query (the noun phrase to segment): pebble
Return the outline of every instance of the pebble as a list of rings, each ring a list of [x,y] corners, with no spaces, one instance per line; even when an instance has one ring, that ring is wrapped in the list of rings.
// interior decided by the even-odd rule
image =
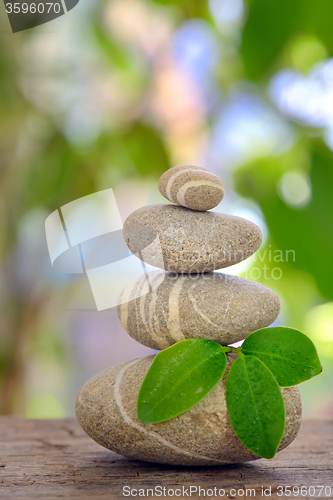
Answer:
[[[187,208],[199,211],[206,211],[215,207],[221,202],[225,194],[225,188],[223,183],[216,175],[205,169],[194,166],[176,166],[165,172],[160,178],[158,186],[160,192],[164,197],[170,201]]]
[[[229,345],[244,339],[252,332],[268,326],[275,321],[279,314],[281,305],[278,297],[273,291],[261,284],[242,278],[216,272],[200,275],[180,275],[155,271],[142,276],[128,284],[121,294],[117,310],[120,321],[126,332],[140,343],[151,348],[161,350],[187,338],[203,338],[217,342],[223,345]],[[146,289],[148,293],[142,295]]]
[[[225,390],[227,372],[213,390],[195,406],[181,415],[168,421],[156,424],[142,425],[137,417],[137,396],[144,377],[153,361],[154,356],[146,356],[111,368],[97,375],[85,384],[77,397],[76,406],[77,419],[87,434],[99,444],[117,453],[133,459],[175,465],[216,465],[246,462],[260,458],[245,447],[233,432],[226,407]],[[281,389],[286,409],[286,424],[284,436],[279,447],[279,451],[285,448],[296,438],[301,422],[302,403],[299,390],[296,386]],[[228,366],[230,366],[236,356],[228,353]]]
[[[129,215],[124,224],[124,235],[126,243],[131,252],[147,263],[158,268],[179,273],[190,273],[207,272],[231,266],[248,258],[260,247],[262,240],[262,234],[259,228],[253,223],[240,217],[212,212],[201,212],[189,210],[180,206],[159,204],[157,205],[150,205],[140,208]]]

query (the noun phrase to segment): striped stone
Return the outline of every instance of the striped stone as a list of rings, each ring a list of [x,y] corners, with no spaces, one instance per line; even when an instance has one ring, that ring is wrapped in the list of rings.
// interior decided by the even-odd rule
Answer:
[[[260,458],[250,451],[241,443],[232,430],[226,406],[225,390],[227,373],[208,395],[195,406],[181,415],[163,423],[144,425],[137,419],[137,397],[142,382],[155,356],[147,356],[111,368],[97,375],[85,384],[78,395],[76,403],[76,417],[87,434],[99,444],[117,453],[136,460],[176,465],[217,465],[238,463]],[[278,451],[282,450],[294,440],[300,427],[302,406],[298,386],[281,388],[286,410],[286,423],[284,435]],[[228,370],[236,356],[228,354]]]
[[[221,202],[225,194],[225,187],[221,180],[215,175],[209,171],[199,167],[193,166],[176,166],[165,172],[160,178],[158,186],[159,190],[164,197],[178,205],[195,210],[204,211],[214,208]]]
[[[201,275],[180,275],[156,271],[135,280],[126,286],[119,299],[118,314],[121,324],[129,335],[141,344],[156,349],[162,350],[182,340],[189,338],[203,338],[217,342],[223,345],[228,345],[244,339],[251,333],[261,328],[267,327],[278,317],[280,310],[280,301],[276,294],[264,285],[242,278],[220,273],[209,273]],[[137,298],[144,290],[151,291]]]
[[[260,229],[253,223],[240,217],[212,212],[203,212],[191,210],[179,206],[162,204],[160,205],[150,205],[140,208],[129,215],[124,224],[124,234],[125,240],[131,252],[139,257],[145,262],[159,268],[180,273],[190,273],[207,272],[230,266],[242,261],[249,257],[261,246],[262,236]]]

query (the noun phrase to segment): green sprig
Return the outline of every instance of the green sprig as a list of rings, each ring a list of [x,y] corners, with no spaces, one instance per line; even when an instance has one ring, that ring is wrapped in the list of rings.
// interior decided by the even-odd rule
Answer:
[[[142,423],[147,424],[162,422],[178,416],[193,407],[208,394],[224,375],[227,364],[226,353],[236,353],[239,357],[232,365],[228,375],[226,387],[226,400],[231,424],[236,435],[249,450],[264,458],[273,458],[283,437],[285,425],[285,407],[280,387],[296,385],[321,373],[322,369],[315,347],[309,338],[297,330],[284,327],[273,327],[259,330],[248,337],[240,348],[226,347],[212,341],[201,339],[190,339],[182,341],[157,354],[141,386],[138,397],[138,418]]]

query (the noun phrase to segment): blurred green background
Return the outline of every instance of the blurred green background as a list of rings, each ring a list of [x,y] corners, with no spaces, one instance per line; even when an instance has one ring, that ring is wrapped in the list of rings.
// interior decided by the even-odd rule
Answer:
[[[265,283],[281,297],[282,311],[276,323],[301,329],[315,342],[325,372],[301,386],[305,417],[333,417],[333,233],[332,229],[333,213],[333,3],[329,0],[248,0],[98,0],[82,0],[70,13],[48,24],[13,35],[1,4],[0,51],[0,149],[1,153],[0,202],[0,413],[52,418],[74,414],[74,399],[81,385],[94,374],[111,365],[152,352],[128,337],[120,326],[114,311],[96,313],[86,278],[58,273],[52,269],[45,241],[45,218],[53,211],[73,200],[107,188],[113,187],[123,221],[131,211],[146,204],[163,201],[157,190],[157,178],[169,167],[180,164],[193,164],[208,168],[221,177],[227,188],[226,197],[216,210],[246,217],[261,226],[265,242],[255,257],[226,271]]]

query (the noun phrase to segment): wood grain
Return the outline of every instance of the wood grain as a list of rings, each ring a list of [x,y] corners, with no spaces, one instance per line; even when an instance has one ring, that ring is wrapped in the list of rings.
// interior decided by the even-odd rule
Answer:
[[[206,489],[225,489],[225,498],[250,498],[250,492],[238,495],[237,490],[255,489],[255,498],[263,498],[262,488],[271,488],[272,493],[266,492],[270,498],[287,498],[287,496],[278,496],[277,486],[316,486],[316,491],[290,498],[333,498],[333,421],[304,421],[298,437],[287,449],[281,452],[272,460],[260,460],[255,462],[225,467],[179,467],[163,466],[130,460],[106,450],[92,441],[82,430],[75,419],[47,420],[27,420],[10,417],[0,417],[0,500],[73,498],[88,499],[124,499],[122,488],[126,485],[135,490],[158,487],[166,487],[166,495],[161,497],[151,495],[142,498],[172,498],[167,493],[167,489],[188,488],[194,486]],[[323,491],[319,497],[320,485],[332,487],[332,494],[326,497]],[[199,494],[193,491],[191,498],[210,498]],[[187,498],[186,493],[181,492],[180,498]],[[135,498],[134,493],[126,498]],[[236,493],[229,491],[236,488]]]

